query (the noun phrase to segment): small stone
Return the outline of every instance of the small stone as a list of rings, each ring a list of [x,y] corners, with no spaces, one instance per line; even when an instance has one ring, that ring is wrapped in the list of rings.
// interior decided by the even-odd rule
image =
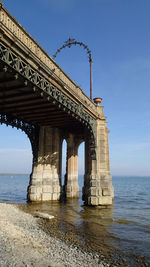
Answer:
[[[48,215],[50,214],[44,213],[39,212],[35,214],[36,216],[41,218],[48,219],[52,219],[55,217],[52,215]]]

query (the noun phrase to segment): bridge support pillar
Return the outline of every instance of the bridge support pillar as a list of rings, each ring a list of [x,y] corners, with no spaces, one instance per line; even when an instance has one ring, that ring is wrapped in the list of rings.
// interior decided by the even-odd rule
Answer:
[[[61,163],[60,157],[61,155],[61,135],[59,129],[48,127],[50,126],[41,126],[40,129],[39,140],[38,157],[37,162],[33,162],[33,170],[30,179],[30,184],[28,188],[28,200],[31,201],[41,201],[58,200],[60,199],[61,189],[60,183]]]
[[[65,190],[66,198],[77,198],[79,197],[79,193],[78,176],[78,153],[79,139],[77,139],[75,135],[71,134],[69,134],[69,136],[67,140],[67,162],[66,171]]]
[[[112,177],[110,173],[109,162],[109,155],[108,134],[108,130],[106,124],[106,122],[101,120],[97,120],[96,137],[97,135],[95,154],[96,152],[96,158],[95,158],[91,155],[90,148],[90,143],[88,139],[86,140],[85,145],[85,175],[84,180],[83,195],[83,199],[87,205],[93,205],[98,206],[96,205],[104,206],[111,205],[114,197],[114,192],[112,184]]]

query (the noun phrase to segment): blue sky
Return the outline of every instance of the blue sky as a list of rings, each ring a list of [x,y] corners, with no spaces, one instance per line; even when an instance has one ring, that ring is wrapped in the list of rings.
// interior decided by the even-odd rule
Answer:
[[[93,97],[99,96],[103,98],[104,112],[107,117],[109,132],[111,174],[116,175],[150,175],[150,65],[150,0],[33,0],[27,1],[13,0],[3,0],[5,6],[9,11],[40,44],[48,53],[52,56],[61,45],[70,37],[87,44],[92,53],[93,61]],[[0,166],[0,172],[30,172],[31,168],[31,154],[29,142],[25,134],[9,127],[0,126],[0,160],[2,164]],[[64,70],[83,90],[89,96],[89,70],[88,57],[85,51],[80,47],[72,47],[71,49],[67,48],[57,55],[56,61]],[[80,158],[83,159],[83,153],[80,147]]]

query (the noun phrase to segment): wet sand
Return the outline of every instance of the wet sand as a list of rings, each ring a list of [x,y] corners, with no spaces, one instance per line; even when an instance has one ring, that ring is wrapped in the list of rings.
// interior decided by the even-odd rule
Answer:
[[[58,216],[56,206],[55,207],[55,218],[51,220],[38,218],[36,216],[37,212],[41,210],[41,205],[32,205],[28,204],[24,205],[16,204],[6,204],[0,203],[0,266],[6,267],[39,266],[63,266],[102,266],[150,266],[142,257],[138,257],[138,255],[127,255],[115,248],[110,241],[112,236],[108,233],[103,225],[97,239],[95,238],[93,243],[92,235],[96,229],[89,228],[88,221],[84,220],[84,226],[76,227],[77,223],[75,224],[65,216],[63,220]],[[84,231],[82,231],[82,227],[84,227]]]

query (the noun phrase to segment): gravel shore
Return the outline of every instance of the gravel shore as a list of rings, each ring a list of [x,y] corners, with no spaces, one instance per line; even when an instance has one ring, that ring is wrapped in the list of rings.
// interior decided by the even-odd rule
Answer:
[[[68,245],[64,242],[55,237],[45,233],[40,227],[38,223],[40,219],[33,216],[24,212],[14,205],[8,204],[0,203],[0,267],[22,267],[24,266],[29,267],[33,266],[38,267],[46,266],[53,267],[85,266],[90,266],[94,267],[98,266],[101,267],[110,265],[104,261],[100,260],[99,255],[82,251],[79,247]]]

